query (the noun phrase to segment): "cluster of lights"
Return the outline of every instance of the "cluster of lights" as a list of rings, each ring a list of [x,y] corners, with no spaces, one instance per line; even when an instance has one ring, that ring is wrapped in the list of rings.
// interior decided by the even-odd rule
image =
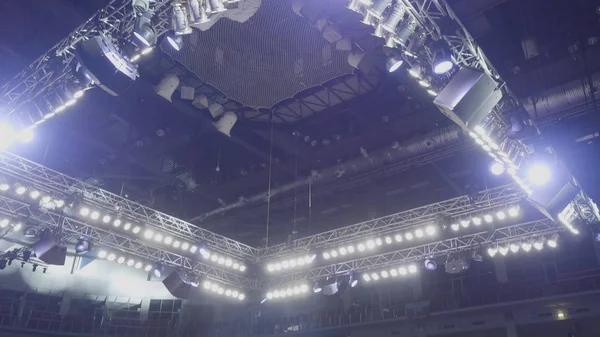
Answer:
[[[282,299],[288,297],[297,297],[308,293],[309,288],[307,284],[298,284],[293,286],[289,286],[285,288],[278,289],[267,292],[266,299],[270,300],[273,299]]]
[[[110,214],[101,214],[101,212],[97,210],[90,209],[89,207],[81,206],[78,213],[82,217],[91,219],[91,220],[100,222],[106,225],[111,225],[115,228],[121,228],[125,231],[130,231],[135,234],[141,233],[142,228],[129,222],[124,221],[118,217],[113,218]]]
[[[0,229],[5,229],[9,227],[14,231],[18,231],[22,229],[22,224],[18,222],[19,223],[14,223],[8,218],[4,218],[0,220]]]
[[[245,294],[237,290],[233,289],[224,288],[222,285],[212,281],[207,281],[209,280],[203,282],[203,289],[208,292],[211,292],[216,294],[234,299],[238,299],[240,301],[244,300],[246,296]]]
[[[506,256],[509,252],[515,254],[521,251],[525,252],[529,252],[533,249],[537,251],[540,251],[544,249],[544,247],[555,248],[557,247],[557,238],[555,235],[553,238],[547,239],[543,237],[530,241],[522,242],[515,242],[507,244],[499,244],[493,247],[489,247],[487,250],[488,255],[492,257],[496,256],[498,253],[502,256]]]
[[[18,184],[12,186],[7,182],[2,182],[0,185],[0,192],[7,192],[12,189],[16,195],[21,198],[25,198],[37,203],[40,208],[55,210],[58,209],[62,209],[65,205],[65,201],[59,198],[55,198],[51,196],[46,194],[41,191],[34,188],[29,188],[25,186]]]
[[[463,219],[457,222],[451,224],[450,227],[453,231],[457,231],[463,228],[469,228],[471,225],[478,226],[484,223],[492,223],[496,220],[502,221],[508,218],[506,217],[514,218],[518,217],[520,213],[520,210],[518,206],[514,206],[505,210],[501,210],[495,213],[492,213],[479,216],[474,216],[468,219]]]
[[[533,192],[530,186],[522,179],[518,175],[518,166],[510,158],[509,154],[501,149],[499,145],[491,138],[482,126],[478,125],[469,134],[475,141],[479,145],[495,160],[490,167],[491,172],[496,175],[501,175],[506,171],[521,188],[529,195]],[[544,169],[544,172],[538,172],[535,169],[534,172],[530,172],[529,176],[533,177],[533,181],[549,178]]]
[[[238,261],[232,259],[228,257],[217,254],[218,253],[211,252],[204,248],[200,249],[200,253],[206,261],[210,261],[216,264],[224,266],[244,273],[247,268],[244,264]]]
[[[417,65],[415,65],[408,70],[409,75],[416,79],[421,87],[425,88],[430,96],[437,96],[438,93],[432,88],[430,82],[422,76],[422,70],[421,66]]]
[[[362,277],[365,282],[375,281],[379,281],[381,279],[394,278],[400,276],[405,276],[418,273],[418,269],[415,264],[411,264],[407,266],[396,267],[389,269],[382,270],[378,272],[367,272],[363,273]]]
[[[398,233],[392,236],[379,237],[374,239],[369,239],[363,242],[357,243],[359,244],[345,246],[323,252],[322,257],[327,260],[329,259],[356,253],[356,252],[361,253],[367,251],[373,250],[376,248],[385,244],[390,245],[394,243],[400,243],[404,241],[411,241],[414,239],[421,239],[425,237],[430,237],[436,234],[436,227],[431,225],[424,228],[417,228],[416,230],[408,232]]]
[[[316,257],[316,254],[311,253],[301,257],[293,258],[288,259],[272,263],[267,264],[267,271],[272,272],[277,272],[283,270],[299,268],[312,263]]]
[[[104,250],[100,250],[97,254],[98,259],[102,259],[113,262],[112,261],[137,269],[142,269],[148,273],[154,269],[153,265],[149,264],[145,264],[141,261],[122,255],[116,254],[112,252],[108,252]]]
[[[33,128],[27,128],[17,131],[9,124],[5,123],[0,123],[0,151],[4,150],[11,146],[15,141],[19,141],[25,143],[27,143],[33,140],[34,136]]]
[[[578,229],[575,228],[572,223],[577,217],[577,214],[574,207],[572,203],[571,203],[565,207],[565,209],[558,214],[558,218],[559,222],[569,229],[570,232],[576,235],[580,234],[579,233]]]
[[[148,240],[153,241],[157,243],[161,243],[168,246],[171,246],[176,249],[180,249],[185,252],[194,253],[198,252],[198,246],[189,243],[184,241],[177,240],[177,239],[159,232],[155,232],[154,230],[150,229],[146,229],[143,233],[143,237]]]

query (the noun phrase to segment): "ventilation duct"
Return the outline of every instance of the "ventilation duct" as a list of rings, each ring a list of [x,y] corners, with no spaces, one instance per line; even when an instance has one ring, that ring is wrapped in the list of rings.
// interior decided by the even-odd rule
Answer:
[[[390,148],[373,153],[366,157],[362,156],[339,165],[331,167],[319,172],[318,175],[272,189],[271,193],[271,197],[288,192],[308,184],[311,180],[315,184],[321,184],[338,179],[341,171],[346,175],[354,175],[392,163],[420,155],[432,151],[439,149],[445,146],[459,141],[463,132],[458,126],[452,125],[443,129],[435,131],[424,136],[413,139],[401,144],[396,144]],[[247,198],[240,198],[240,201],[227,205],[191,219],[190,221],[202,220],[212,216],[226,212],[244,206],[267,200],[268,192],[264,192]]]

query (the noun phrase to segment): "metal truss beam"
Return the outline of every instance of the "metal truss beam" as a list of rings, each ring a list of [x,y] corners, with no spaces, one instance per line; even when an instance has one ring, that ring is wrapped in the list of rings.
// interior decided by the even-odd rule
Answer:
[[[303,280],[313,281],[332,276],[346,274],[353,271],[357,272],[390,266],[417,260],[439,256],[446,256],[450,254],[474,249],[495,242],[506,243],[544,235],[551,235],[565,230],[565,228],[558,226],[549,219],[544,219],[496,229],[492,231],[485,231],[425,244],[391,252],[381,254],[311,269],[307,271],[286,275],[279,278],[275,277],[262,282],[261,288],[265,289],[282,284]]]
[[[201,228],[187,222],[145,206],[83,182],[23,158],[7,152],[1,152],[0,157],[0,172],[9,176],[29,182],[48,190],[60,193],[79,193],[84,197],[84,201],[112,213],[117,209],[122,215],[141,222],[150,226],[178,236],[200,241],[215,250],[234,256],[252,261],[258,254],[259,250],[252,247],[226,237]]]
[[[505,206],[519,201],[525,197],[524,193],[515,185],[507,185],[483,191],[473,196],[463,196],[374,219],[295,240],[292,245],[280,244],[265,248],[260,251],[261,259],[280,258],[287,255],[298,254],[315,248],[350,242],[369,235],[382,234],[395,230],[429,222],[435,221],[439,215],[458,216],[491,208]]]
[[[100,33],[110,34],[114,37],[126,36],[132,31],[135,17],[131,1],[117,0],[111,0],[108,5],[98,11],[90,18],[39,58],[0,88],[0,96],[6,100],[6,107],[0,107],[0,113],[11,114],[24,103],[35,98],[44,93],[58,83],[72,76],[73,63],[75,58],[74,50],[77,43]],[[155,13],[155,28],[159,36],[170,28],[170,20],[167,14],[171,0],[156,0],[153,6]],[[23,121],[27,124],[31,124],[31,121]]]
[[[26,203],[0,195],[0,212],[11,216],[27,218],[29,221],[33,220],[41,224],[57,230],[65,237],[75,237],[84,236],[93,240],[95,244],[136,256],[149,261],[159,262],[172,267],[197,272],[210,278],[218,280],[237,287],[251,289],[257,286],[256,281],[230,273],[195,260],[131,238],[118,233],[109,231],[57,213],[49,212],[42,212]]]

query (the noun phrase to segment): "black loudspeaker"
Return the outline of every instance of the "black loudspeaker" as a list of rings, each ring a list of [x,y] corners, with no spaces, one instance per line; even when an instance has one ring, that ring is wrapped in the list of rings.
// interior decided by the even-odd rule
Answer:
[[[78,62],[76,72],[83,72],[85,76],[113,96],[117,96],[126,91],[135,80],[137,76],[137,66],[125,59],[118,48],[108,38],[101,36],[95,36],[90,39],[79,43],[76,47],[75,54]]]
[[[181,299],[189,299],[191,294],[192,289],[195,288],[190,282],[186,276],[174,270],[168,277],[163,280],[163,283],[169,292],[174,296]]]
[[[41,236],[39,240],[31,245],[30,247],[37,257],[41,258],[45,254],[53,248],[56,244],[56,239],[53,233],[49,231],[44,231]]]
[[[553,173],[552,179],[542,186],[535,186],[532,188],[533,192],[528,198],[531,204],[543,214],[549,218],[556,219],[557,214],[563,210],[576,196],[580,191],[579,187],[575,186],[565,175],[558,175]]]
[[[54,246],[40,257],[38,254],[38,258],[42,261],[50,265],[58,265],[60,266],[65,265],[66,260],[67,248],[66,246]]]
[[[434,100],[434,104],[438,107],[440,111],[458,125],[462,127],[471,129],[477,125],[489,114],[492,109],[502,98],[502,92],[498,87],[497,83],[489,76],[481,71],[469,68],[461,68],[452,79],[437,96]]]

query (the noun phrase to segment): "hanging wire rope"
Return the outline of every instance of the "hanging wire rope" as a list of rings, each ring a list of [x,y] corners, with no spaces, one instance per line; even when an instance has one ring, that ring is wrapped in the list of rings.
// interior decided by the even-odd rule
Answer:
[[[270,122],[270,139],[269,162],[268,182],[267,203],[266,228],[265,246],[268,247],[269,245],[269,234],[270,216],[271,196],[272,174],[273,153],[274,143],[274,113],[275,112],[271,111]]]

